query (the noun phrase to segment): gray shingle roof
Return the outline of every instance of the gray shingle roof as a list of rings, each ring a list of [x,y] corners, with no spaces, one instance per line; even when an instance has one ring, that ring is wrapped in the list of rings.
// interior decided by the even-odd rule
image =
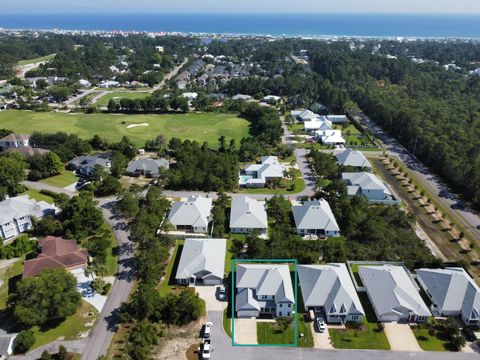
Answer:
[[[256,200],[245,196],[239,196],[233,198],[230,217],[230,228],[264,229],[268,228],[267,214],[265,208],[265,202]]]
[[[356,150],[349,148],[335,155],[340,165],[346,166],[359,167],[363,167],[371,169],[373,167],[366,158],[361,151]]]
[[[142,159],[136,160],[129,162],[128,166],[126,170],[127,173],[143,172],[147,172],[153,175],[158,175],[160,166],[166,169],[170,168],[169,167],[169,161],[163,158],[161,159]]]
[[[420,282],[426,289],[439,309],[446,312],[462,311],[466,314],[470,314],[473,312],[479,313],[480,309],[480,289],[474,281],[463,268],[458,268],[451,267],[443,269],[430,269],[424,268],[416,270]]]
[[[223,279],[224,273],[226,246],[226,239],[186,239],[183,248],[176,275],[176,279],[184,279],[189,278],[192,276],[204,276],[210,274]]]
[[[419,316],[431,316],[430,312],[403,266],[389,265],[381,266],[359,266],[359,274],[363,283],[367,289],[371,300],[374,304],[378,317],[386,314],[411,312]]]
[[[29,198],[28,195],[23,195],[21,196],[13,197],[0,202],[0,224],[5,224],[10,222],[14,219],[18,219],[27,216],[41,218],[45,215],[49,213],[53,213],[59,210],[55,206],[47,203],[43,201],[38,202]]]
[[[304,202],[304,204],[299,206],[293,206],[292,210],[297,230],[298,229],[321,229],[327,231],[340,231],[338,224],[327,201],[323,199],[318,200]]]
[[[275,302],[280,302],[285,301],[294,303],[295,299],[290,274],[288,265],[282,264],[237,264],[236,279],[236,283],[237,289],[248,288],[252,289],[257,297],[263,295],[275,295]]]
[[[358,296],[345,264],[337,264],[317,265],[299,265],[297,269],[305,308],[312,307],[324,307],[325,311],[334,314],[348,313],[349,314],[365,314]]]
[[[198,227],[207,227],[210,220],[212,205],[212,199],[199,196],[191,196],[184,202],[174,202],[168,216],[170,223],[176,226],[179,225],[188,225]]]

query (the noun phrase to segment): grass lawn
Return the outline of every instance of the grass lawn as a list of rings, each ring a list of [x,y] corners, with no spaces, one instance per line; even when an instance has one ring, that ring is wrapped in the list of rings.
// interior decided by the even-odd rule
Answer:
[[[52,204],[54,203],[54,199],[51,197],[47,195],[41,193],[37,190],[33,189],[28,189],[24,194],[28,195],[31,199],[33,199],[37,201],[44,201],[50,204]]]
[[[446,335],[443,331],[442,326],[440,322],[433,319],[430,322],[435,329],[433,334],[431,336],[429,333],[428,327],[424,325],[418,325],[411,328],[414,334],[420,347],[425,351],[450,351],[452,350]]]
[[[257,322],[257,338],[258,344],[295,344],[295,332],[293,322],[286,330],[282,327],[278,326],[274,323],[270,322]]]
[[[231,310],[228,309],[230,308],[226,308],[223,313],[223,327],[226,334],[231,338]]]
[[[388,350],[390,349],[390,345],[384,332],[378,330],[376,316],[366,294],[361,292],[359,296],[366,314],[360,329],[348,328],[346,330],[334,329],[329,328],[329,333],[334,347],[341,349],[369,349]]]
[[[121,97],[122,98],[137,99],[142,99],[147,97],[147,96],[151,95],[151,93],[143,92],[110,92],[99,99],[94,105],[104,107],[106,107],[111,99],[119,101]]]
[[[18,66],[21,66],[43,62],[51,60],[55,57],[56,54],[52,54],[32,59],[22,60],[17,63]]]
[[[301,192],[305,189],[305,183],[303,178],[299,170],[297,176],[292,182],[293,184],[293,189],[284,189],[254,188],[242,188],[238,193],[249,194],[270,194],[274,195],[295,194]]]
[[[176,286],[175,277],[176,272],[178,264],[180,260],[181,253],[183,248],[184,240],[178,240],[172,255],[171,259],[169,259],[167,266],[165,270],[166,274],[164,280],[159,284],[158,288],[160,295],[164,296],[168,294],[171,290],[173,286]]]
[[[312,333],[310,325],[310,323],[306,322],[299,318],[297,321],[298,327],[298,335],[303,334],[304,336],[303,338],[299,338],[298,341],[298,346],[301,347],[312,347],[314,346],[314,342]],[[301,317],[301,314],[299,314],[299,317]]]
[[[40,182],[45,184],[62,188],[70,185],[78,181],[79,179],[80,178],[71,171],[69,171],[65,170],[62,174],[41,180],[40,181]]]
[[[41,329],[37,326],[32,328],[33,329],[36,340],[34,348],[47,344],[56,340],[61,337],[65,340],[71,340],[76,339],[79,335],[88,331],[93,327],[94,321],[98,313],[94,307],[82,300],[81,305],[74,315],[68,317],[63,321],[50,328]]]
[[[249,134],[249,122],[233,114],[203,113],[153,115],[83,114],[79,113],[71,114],[48,112],[35,112],[15,110],[0,111],[0,128],[9,129],[17,133],[30,134],[34,131],[49,133],[60,131],[76,134],[83,139],[90,139],[96,134],[110,142],[117,142],[125,135],[138,146],[143,146],[146,139],[154,139],[157,135],[162,134],[167,138],[177,137],[183,140],[187,139],[196,140],[201,143],[207,141],[213,146],[217,146],[218,138],[223,135],[229,140],[233,138],[238,145],[241,139]],[[143,126],[128,129],[128,125],[146,123],[150,126]]]
[[[232,240],[228,239],[227,240],[227,246],[225,258],[225,265],[224,270],[227,275],[231,272],[231,260],[233,256],[232,247]]]
[[[0,310],[5,308],[8,298],[9,293],[13,286],[15,280],[19,280],[23,271],[23,259],[20,259],[7,268],[0,271]]]
[[[109,233],[110,235],[111,242],[111,246],[107,251],[106,263],[107,271],[107,276],[112,276],[117,273],[118,267],[118,247],[112,232],[111,228],[106,225],[104,225],[105,231]]]

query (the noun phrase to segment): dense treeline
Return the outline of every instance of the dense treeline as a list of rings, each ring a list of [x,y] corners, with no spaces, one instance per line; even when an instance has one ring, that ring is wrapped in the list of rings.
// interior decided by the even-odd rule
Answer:
[[[190,190],[217,191],[221,190],[230,191],[236,189],[238,182],[238,158],[235,148],[235,142],[233,138],[227,146],[224,136],[219,139],[219,150],[214,150],[209,148],[207,143],[200,144],[195,141],[186,140],[182,143],[180,139],[176,138],[172,138],[169,143],[169,154],[176,161],[167,173],[167,188],[175,190]]]
[[[320,45],[311,47],[312,67],[319,75],[329,80],[357,103],[375,121],[396,138],[411,152],[418,157],[451,184],[455,190],[465,195],[476,207],[480,206],[480,148],[477,143],[480,136],[480,106],[478,99],[480,92],[480,77],[468,77],[452,71],[447,71],[433,63],[415,64],[405,57],[390,59],[363,51],[354,52],[331,49],[327,51]]]

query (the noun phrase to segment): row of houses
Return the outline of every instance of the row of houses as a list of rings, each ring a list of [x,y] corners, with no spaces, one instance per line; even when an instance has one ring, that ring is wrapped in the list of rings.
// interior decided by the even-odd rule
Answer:
[[[343,124],[349,121],[345,115],[326,115],[326,116],[317,114],[309,110],[297,110],[295,111],[291,111],[291,116],[298,122],[303,124],[305,133],[312,135],[323,144],[328,145],[344,145],[346,142],[342,135],[341,130],[334,129],[334,125]]]
[[[356,285],[346,264],[340,263],[317,265],[298,265],[297,269],[300,288],[305,310],[310,310],[323,315],[328,323],[341,324],[352,322],[361,323],[366,314],[357,292],[366,292],[379,322],[396,322],[425,323],[433,316],[459,316],[467,326],[478,326],[480,322],[480,288],[464,269],[456,267],[441,269],[417,269],[416,274],[418,282],[432,301],[432,306],[428,307],[420,294],[420,289],[411,273],[403,265],[384,264],[380,265],[358,264],[358,273],[361,284]],[[238,263],[235,273],[235,310],[238,318],[247,318],[263,316],[288,317],[293,315],[296,301],[292,284],[292,275],[288,264],[272,263]],[[176,274],[177,283],[185,285],[217,285],[223,282],[225,265],[226,239],[186,239]]]
[[[303,236],[330,237],[339,236],[340,230],[332,211],[327,201],[320,199],[321,200],[306,201],[302,204],[293,206],[292,211],[295,223],[297,234]],[[173,203],[168,215],[168,220],[175,228],[178,232],[206,234],[211,220],[211,213],[213,206],[213,199],[200,196],[192,196],[184,201],[178,201]],[[262,238],[268,237],[268,221],[265,201],[258,200],[242,195],[233,198],[231,206],[230,217],[230,233],[246,234],[255,232]]]

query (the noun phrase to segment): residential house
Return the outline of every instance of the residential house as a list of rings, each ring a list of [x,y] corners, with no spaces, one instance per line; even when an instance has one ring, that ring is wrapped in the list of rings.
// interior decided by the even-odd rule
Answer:
[[[388,185],[372,173],[364,172],[353,173],[345,172],[341,176],[342,180],[347,183],[347,192],[349,196],[365,196],[370,202],[388,204],[398,204],[400,203]]]
[[[13,238],[21,233],[28,231],[32,228],[32,218],[40,219],[48,215],[53,215],[58,212],[58,208],[43,201],[38,202],[29,198],[27,194],[22,196],[12,197],[0,202],[0,238],[7,239]]]
[[[142,159],[131,161],[128,165],[126,169],[126,173],[131,176],[143,176],[151,178],[158,178],[160,175],[160,168],[169,169],[169,161],[163,158],[161,159]]]
[[[182,94],[182,97],[186,98],[187,100],[192,101],[196,99],[197,99],[198,95],[198,93],[194,92],[186,92]]]
[[[238,318],[245,318],[258,317],[261,315],[268,315],[276,317],[289,317],[293,315],[295,304],[295,298],[288,264],[238,264],[236,271],[236,289],[235,308]]]
[[[88,260],[88,251],[85,249],[80,250],[78,249],[76,240],[68,240],[57,237],[49,236],[38,241],[38,245],[41,253],[34,259],[26,260],[24,264],[23,278],[30,277],[34,277],[44,270],[49,269],[53,269],[64,268],[69,271],[86,267]]]
[[[418,290],[415,286],[413,280],[410,276],[405,267],[396,265],[387,264],[379,266],[359,266],[358,271],[361,281],[365,287],[369,298],[379,322],[428,322],[431,314],[427,306],[420,295]]]
[[[269,103],[275,103],[280,101],[282,97],[273,95],[267,95],[269,96],[265,96],[262,100],[262,102]]]
[[[237,94],[232,97],[232,100],[238,100],[249,101],[253,100],[253,97],[249,95]]]
[[[480,288],[470,276],[463,268],[455,267],[448,267],[444,269],[430,269],[424,268],[416,270],[418,281],[432,301],[431,310],[434,316],[460,316],[465,325],[470,326],[480,326]]]
[[[6,150],[6,153],[13,153],[13,152],[22,154],[23,155],[27,158],[31,157],[35,155],[44,155],[50,152],[51,151],[46,149],[40,148],[34,148],[30,146],[26,146],[24,147],[10,148]]]
[[[333,126],[331,121],[322,116],[318,117],[317,117],[310,120],[304,121],[304,131],[308,133],[313,132],[327,130],[333,130]]]
[[[16,148],[25,147],[29,146],[30,135],[16,134],[12,133],[0,139],[0,148],[5,149]]]
[[[211,219],[211,212],[213,205],[212,199],[199,196],[190,196],[186,201],[174,202],[169,212],[168,219],[171,224],[175,227],[177,231],[181,231],[197,233],[206,233],[208,230],[208,225]]]
[[[306,201],[301,205],[292,207],[292,208],[297,234],[303,236],[308,236],[317,235],[328,237],[335,237],[340,235],[340,230],[332,211],[327,201],[321,198],[320,200]]]
[[[160,53],[163,53],[164,51],[164,47],[162,46],[155,46],[155,50]]]
[[[345,264],[339,263],[332,263],[324,265],[298,265],[297,270],[305,309],[324,314],[328,323],[341,323],[354,322],[361,323],[365,313],[347,268]]]
[[[315,131],[316,136],[319,141],[323,144],[332,146],[337,145],[344,145],[346,142],[342,135],[341,130],[331,130],[327,129],[325,130],[319,130]]]
[[[101,166],[106,172],[110,171],[111,165],[110,161],[105,154],[96,154],[98,155],[86,156],[80,156],[73,159],[69,161],[66,165],[67,169],[74,171],[80,175],[88,177],[93,173],[95,166]]]
[[[342,124],[348,122],[348,118],[344,115],[327,115],[326,118],[332,122],[334,124]]]
[[[255,231],[261,236],[267,236],[268,232],[268,222],[265,201],[261,201],[242,195],[233,198],[230,216],[230,229],[231,233],[250,233]]]
[[[366,158],[361,151],[352,149],[353,148],[347,148],[346,150],[336,153],[336,158],[338,163],[342,166],[354,167],[358,168],[367,169],[371,172],[372,166]]]
[[[319,118],[319,115],[309,110],[299,110],[295,111],[291,111],[291,116],[299,122],[311,121],[315,119]]]
[[[246,166],[242,174],[240,174],[240,180],[239,182],[240,186],[249,187],[265,187],[269,182],[282,179],[284,176],[285,167],[279,164],[277,156],[265,156],[261,158],[261,164],[251,164]]]
[[[185,81],[179,80],[181,81],[177,81],[176,84],[177,89],[181,90],[185,90],[187,87],[188,83],[189,82]]]
[[[92,86],[91,82],[85,79],[81,79],[77,82],[79,83],[81,87],[86,88],[90,88]]]
[[[189,239],[185,240],[182,251],[175,278],[178,284],[184,284],[193,285],[197,284],[210,285],[217,285],[222,283],[224,278],[225,259],[226,249],[226,239]]]

